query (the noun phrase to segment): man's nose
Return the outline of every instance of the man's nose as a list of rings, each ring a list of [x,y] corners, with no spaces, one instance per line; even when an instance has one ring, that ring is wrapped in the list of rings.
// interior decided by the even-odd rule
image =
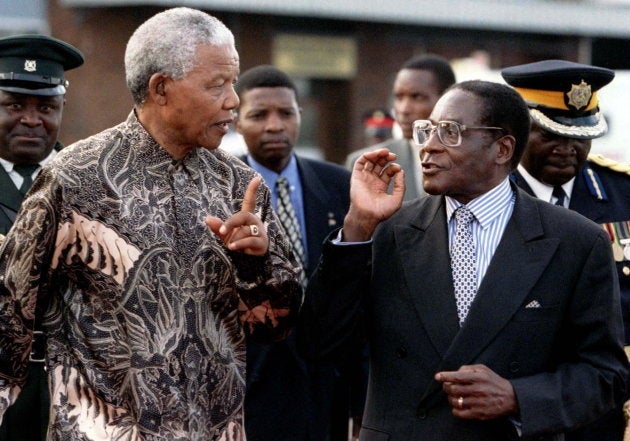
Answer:
[[[443,151],[445,147],[440,141],[436,131],[433,130],[420,149],[420,157],[421,161],[429,155],[429,154]]]
[[[575,140],[567,138],[558,139],[557,145],[554,147],[553,152],[560,155],[574,155],[576,152],[576,146],[577,142]]]
[[[28,108],[23,111],[20,120],[21,123],[30,126],[36,126],[42,124],[42,119],[40,113],[36,109]]]
[[[396,111],[401,114],[403,114],[410,113],[411,109],[411,99],[407,97],[404,97],[399,99],[398,104],[396,107]]]
[[[282,131],[284,128],[284,122],[280,116],[275,112],[270,112],[267,118],[266,125],[266,129],[269,131]]]

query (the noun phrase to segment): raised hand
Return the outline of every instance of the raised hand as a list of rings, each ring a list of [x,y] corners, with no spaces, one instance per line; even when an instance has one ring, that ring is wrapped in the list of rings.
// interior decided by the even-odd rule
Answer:
[[[393,162],[397,156],[387,149],[380,149],[372,152],[366,153],[357,159],[352,172],[350,193],[351,201],[350,207],[344,222],[343,231],[344,241],[353,242],[370,240],[374,230],[380,222],[388,218],[398,210],[402,204],[405,189],[404,184],[404,172],[400,166]],[[393,191],[391,195],[386,192],[392,179],[394,179]]]
[[[241,210],[231,216],[225,221],[213,216],[209,216],[204,220],[214,233],[218,235],[225,244],[230,250],[242,252],[246,254],[261,256],[266,253],[269,245],[269,241],[266,229],[260,218],[254,214],[255,208],[256,197],[261,181],[260,177],[256,176],[249,183],[243,199]]]

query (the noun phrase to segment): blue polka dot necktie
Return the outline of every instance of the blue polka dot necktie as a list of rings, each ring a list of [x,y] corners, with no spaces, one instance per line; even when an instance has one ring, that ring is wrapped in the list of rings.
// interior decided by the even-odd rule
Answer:
[[[470,210],[465,206],[460,206],[454,213],[456,221],[456,229],[451,251],[451,265],[457,309],[460,326],[462,325],[465,319],[476,294],[477,288],[476,262],[475,249],[472,233],[472,223],[474,216]]]

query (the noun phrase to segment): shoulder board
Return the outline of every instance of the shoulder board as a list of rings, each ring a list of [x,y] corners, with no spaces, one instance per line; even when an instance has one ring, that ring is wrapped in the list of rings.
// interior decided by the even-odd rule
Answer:
[[[600,154],[589,154],[588,160],[600,166],[611,169],[611,170],[629,175],[630,175],[630,164],[616,161],[611,159],[607,158]]]

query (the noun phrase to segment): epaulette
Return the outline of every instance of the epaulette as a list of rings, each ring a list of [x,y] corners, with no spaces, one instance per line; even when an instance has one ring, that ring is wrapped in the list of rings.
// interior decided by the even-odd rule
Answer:
[[[620,162],[607,158],[601,154],[588,154],[588,160],[600,166],[611,169],[611,170],[629,175],[630,175],[630,164],[628,163]]]
[[[584,178],[587,187],[591,196],[595,197],[598,201],[609,201],[603,185],[599,176],[595,170],[591,167],[587,161],[582,168],[582,174]]]

